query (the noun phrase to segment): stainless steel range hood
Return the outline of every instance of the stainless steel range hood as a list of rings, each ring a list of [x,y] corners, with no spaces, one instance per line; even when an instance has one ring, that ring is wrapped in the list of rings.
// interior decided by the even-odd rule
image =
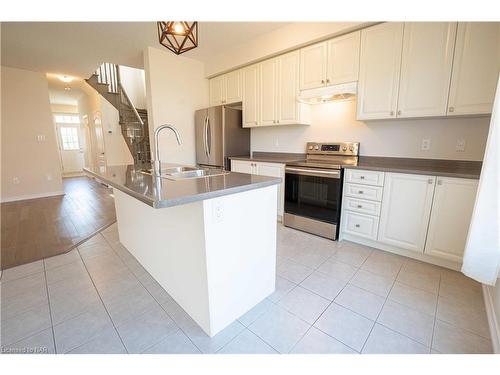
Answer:
[[[302,103],[309,104],[319,104],[334,101],[338,101],[349,100],[355,97],[357,93],[357,82],[350,82],[347,83],[312,89],[305,90],[301,91],[298,97],[298,101]]]

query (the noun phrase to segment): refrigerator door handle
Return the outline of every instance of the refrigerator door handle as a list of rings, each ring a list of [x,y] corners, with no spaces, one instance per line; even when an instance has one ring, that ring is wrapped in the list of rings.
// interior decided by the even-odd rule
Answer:
[[[204,122],[204,132],[203,136],[204,144],[204,150],[207,157],[209,156],[208,149],[208,142],[207,138],[208,130],[208,116],[206,116]]]
[[[207,145],[208,155],[210,158],[211,151],[211,147],[212,145],[211,140],[212,142],[211,130],[210,119],[211,118],[207,117]]]

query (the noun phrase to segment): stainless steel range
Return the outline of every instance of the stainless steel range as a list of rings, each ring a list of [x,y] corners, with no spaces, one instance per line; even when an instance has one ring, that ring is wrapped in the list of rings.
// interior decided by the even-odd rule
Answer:
[[[343,168],[350,165],[357,165],[359,149],[359,143],[322,143],[308,142],[306,148],[306,160],[286,164],[285,173],[285,202],[283,223],[287,226],[334,240],[337,239],[341,207]]]

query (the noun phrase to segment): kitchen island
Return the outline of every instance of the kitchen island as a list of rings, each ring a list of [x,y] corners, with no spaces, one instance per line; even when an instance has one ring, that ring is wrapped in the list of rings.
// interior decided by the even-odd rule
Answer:
[[[281,179],[230,172],[220,174],[209,172],[207,176],[194,178],[173,179],[151,175],[144,168],[131,165],[116,166],[84,169],[87,173],[113,187],[114,191],[117,221],[120,241],[158,282],[209,336],[213,336],[234,321],[272,293],[275,287],[277,192]],[[175,165],[162,165],[163,169]]]

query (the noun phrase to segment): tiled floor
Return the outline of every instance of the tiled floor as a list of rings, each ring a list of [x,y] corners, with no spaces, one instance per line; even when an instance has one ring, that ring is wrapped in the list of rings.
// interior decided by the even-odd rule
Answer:
[[[480,285],[458,273],[348,242],[338,243],[279,226],[276,292],[213,338],[209,338],[155,281],[119,242],[115,224],[70,253],[31,263],[4,271],[1,280],[1,343],[3,352],[98,353],[490,353],[492,349]]]

